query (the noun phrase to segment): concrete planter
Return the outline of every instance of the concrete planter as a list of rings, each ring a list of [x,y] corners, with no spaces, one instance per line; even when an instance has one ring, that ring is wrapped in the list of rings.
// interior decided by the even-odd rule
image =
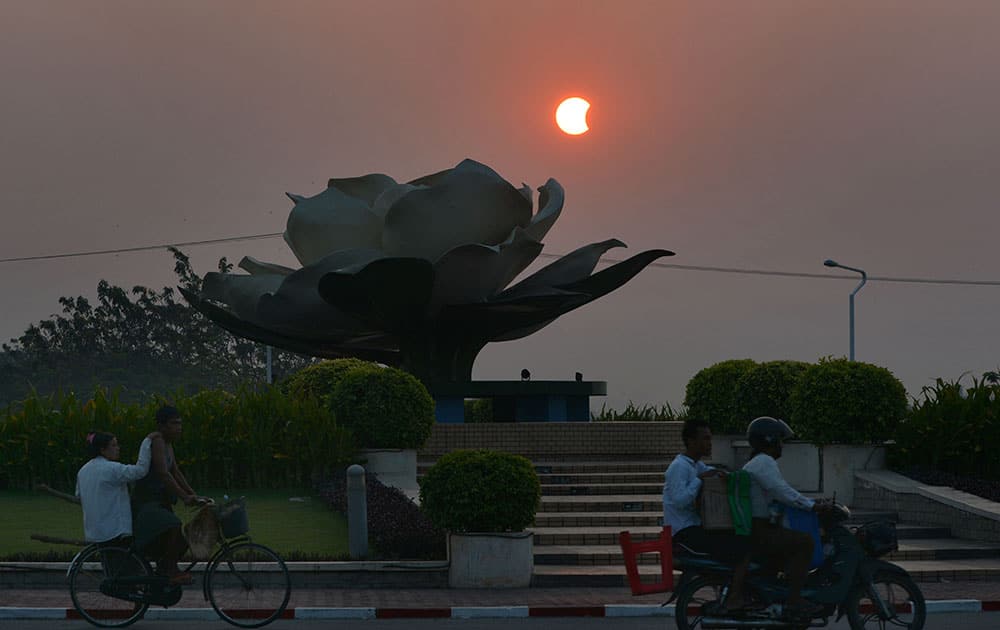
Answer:
[[[366,449],[361,451],[361,456],[366,459],[365,470],[367,474],[375,474],[384,485],[396,487],[410,495],[418,491],[416,450],[410,449]]]
[[[488,533],[448,534],[449,586],[453,588],[525,588],[530,586],[534,566],[533,543],[533,532],[527,531],[514,533]]]
[[[830,445],[816,446],[808,442],[785,442],[782,456],[778,461],[779,467],[786,480],[800,492],[815,493],[831,498],[835,495],[838,502],[849,505],[854,501],[854,472],[859,471],[883,470],[885,466],[885,447],[866,445]],[[734,468],[740,468],[748,460],[751,449],[745,439],[740,438],[732,442],[735,463]],[[725,446],[715,444],[713,439],[713,460],[717,459],[715,449],[723,450]]]

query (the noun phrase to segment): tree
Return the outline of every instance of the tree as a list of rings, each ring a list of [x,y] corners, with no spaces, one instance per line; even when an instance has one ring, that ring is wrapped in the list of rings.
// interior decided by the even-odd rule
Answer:
[[[262,382],[265,378],[266,348],[257,343],[233,336],[180,300],[175,288],[165,287],[159,291],[137,285],[129,291],[102,280],[98,283],[96,305],[83,296],[59,298],[62,313],[32,325],[18,338],[0,346],[0,404],[6,404],[22,397],[33,388],[43,394],[58,390],[87,392],[97,385],[123,388],[122,397],[136,400],[149,393],[164,393],[183,388],[189,391],[205,388],[230,388],[241,382]],[[182,287],[194,291],[200,291],[202,280],[194,271],[187,256],[175,248],[170,248],[175,260],[174,270]],[[310,363],[311,358],[276,349],[271,356],[275,376],[292,372]],[[223,257],[219,262],[219,271],[228,271],[232,266]]]

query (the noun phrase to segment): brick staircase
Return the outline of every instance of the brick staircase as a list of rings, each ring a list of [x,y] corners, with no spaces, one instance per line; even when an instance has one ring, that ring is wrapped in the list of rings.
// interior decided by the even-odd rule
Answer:
[[[539,461],[535,462],[542,485],[542,499],[534,529],[535,559],[534,585],[539,586],[627,586],[618,539],[619,531],[630,530],[634,539],[647,540],[660,531],[662,478],[669,460],[630,461]],[[905,568],[919,581],[1000,581],[1000,545],[952,538],[949,528],[907,523],[897,523],[901,549],[886,558]],[[895,512],[853,511],[852,521],[857,524],[874,519],[897,520]],[[641,558],[640,571],[652,575],[658,570],[655,557]]]

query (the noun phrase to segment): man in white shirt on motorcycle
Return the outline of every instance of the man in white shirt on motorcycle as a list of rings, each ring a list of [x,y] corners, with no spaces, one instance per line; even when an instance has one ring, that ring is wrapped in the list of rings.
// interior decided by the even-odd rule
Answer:
[[[707,466],[701,459],[712,454],[712,433],[707,423],[699,420],[687,420],[682,430],[685,452],[677,455],[666,471],[663,492],[664,524],[670,526],[673,540],[676,546],[693,555],[705,556],[734,566],[733,580],[725,603],[725,610],[744,608],[744,582],[749,564],[750,538],[729,532],[704,530],[696,505],[696,500],[704,479],[716,475],[725,476],[726,472]]]
[[[814,544],[812,537],[806,533],[784,528],[780,516],[783,505],[810,511],[818,511],[825,505],[804,496],[787,483],[780,471],[776,460],[782,456],[782,442],[795,435],[788,425],[781,420],[765,416],[753,420],[748,427],[747,438],[751,447],[751,458],[742,468],[751,475],[751,498],[753,522],[751,536],[754,552],[782,562],[788,584],[788,594],[785,604],[786,615],[794,617],[811,617],[823,611],[823,605],[802,599],[801,592],[809,570]]]

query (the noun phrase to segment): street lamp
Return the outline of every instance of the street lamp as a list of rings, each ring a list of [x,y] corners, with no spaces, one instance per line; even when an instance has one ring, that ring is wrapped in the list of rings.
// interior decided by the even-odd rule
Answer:
[[[851,292],[850,297],[850,360],[855,361],[855,330],[854,299],[855,295],[865,284],[867,280],[866,272],[863,270],[843,265],[831,259],[824,260],[824,266],[834,268],[840,268],[861,274],[861,281],[857,287]]]

